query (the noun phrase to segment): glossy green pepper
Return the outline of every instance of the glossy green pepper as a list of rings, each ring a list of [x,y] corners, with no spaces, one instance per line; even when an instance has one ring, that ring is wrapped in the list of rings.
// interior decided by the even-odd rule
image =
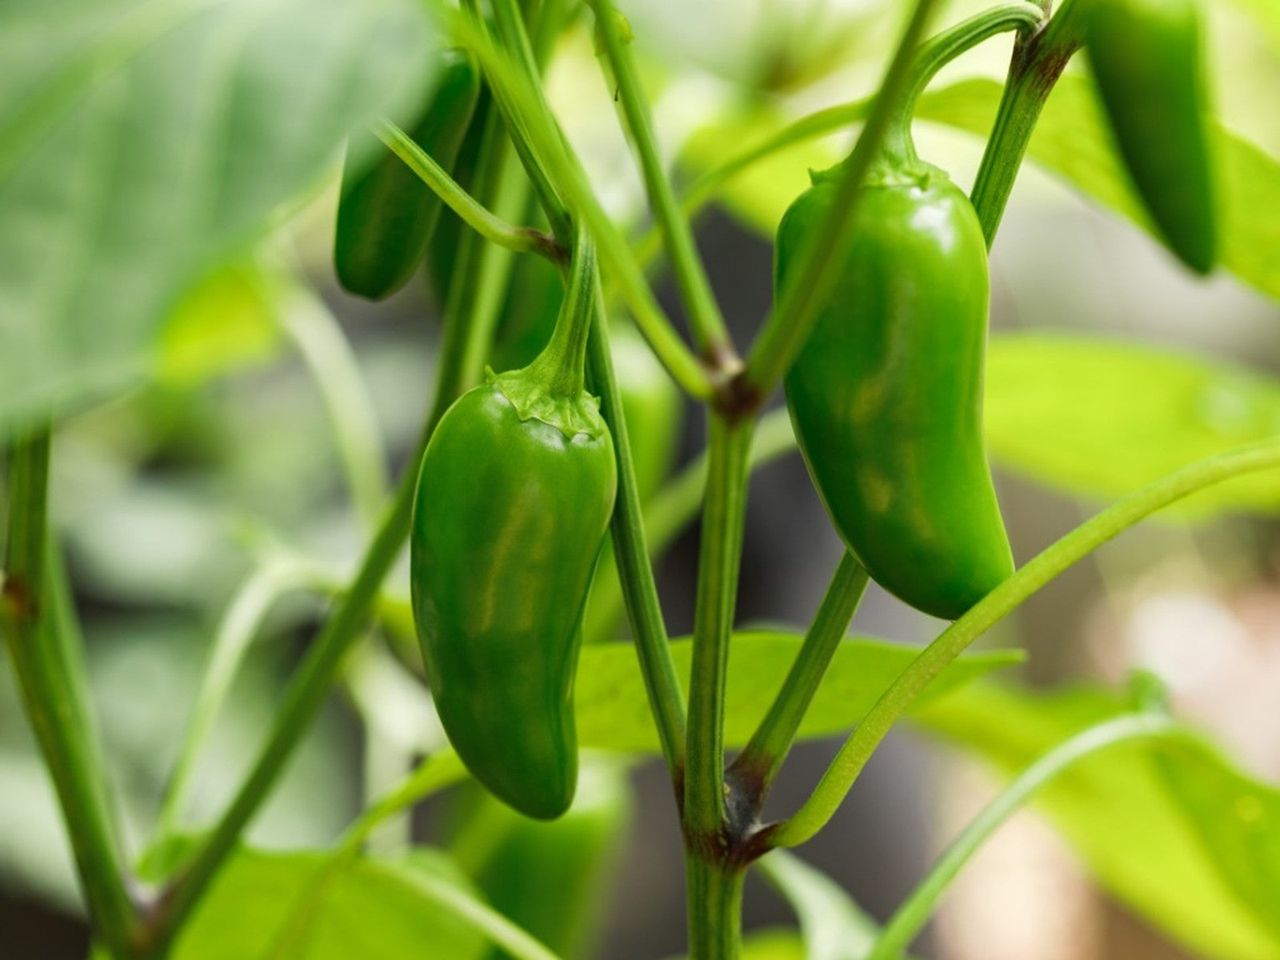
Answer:
[[[500,799],[531,818],[552,819],[568,809],[576,784],[577,755],[572,696],[584,605],[612,513],[616,491],[616,467],[611,437],[594,400],[583,390],[585,350],[594,302],[594,264],[589,242],[582,238],[576,247],[565,305],[549,345],[527,368],[495,376],[465,394],[441,418],[423,457],[411,530],[411,587],[415,619],[436,708],[449,739],[471,773]]]
[[[1218,231],[1208,117],[1207,81],[1204,64],[1202,15],[1198,0],[1089,0],[1085,12],[1086,46],[1098,89],[1122,157],[1138,193],[1169,248],[1190,268],[1202,274],[1212,271],[1217,259]]]
[[[435,193],[397,156],[369,134],[363,147],[375,157],[371,165],[352,166],[349,155],[344,168],[335,239],[334,261],[339,282],[349,292],[378,301],[400,289],[414,273],[421,262],[443,205]],[[448,169],[453,163],[468,128],[480,90],[479,70],[469,56],[448,50],[423,116],[409,131],[417,143],[439,164]]]
[[[670,471],[681,426],[682,398],[679,390],[632,323],[621,318],[610,324],[610,344],[641,500],[648,500]],[[514,266],[510,295],[496,334],[491,363],[497,370],[526,366],[548,343],[564,296],[563,286],[554,267],[543,258],[524,257]]]
[[[558,957],[570,960],[587,956],[592,949],[607,900],[603,892],[619,856],[632,809],[626,769],[608,763],[598,762],[583,765],[578,792],[570,809],[559,819],[551,823],[529,820],[489,797],[466,796],[468,807],[464,821],[450,849],[456,860],[494,908],[539,941]],[[495,948],[490,958],[510,956]]]
[[[875,580],[908,604],[938,617],[956,619],[1013,571],[1011,554],[985,454],[981,414],[989,287],[985,242],[979,221],[966,196],[940,171],[912,159],[881,163],[854,212],[854,239],[833,292],[784,384],[797,438],[813,480],[842,538]],[[777,236],[775,282],[780,292],[794,256],[821,227],[835,196],[838,170],[815,175],[813,186],[791,205]]]

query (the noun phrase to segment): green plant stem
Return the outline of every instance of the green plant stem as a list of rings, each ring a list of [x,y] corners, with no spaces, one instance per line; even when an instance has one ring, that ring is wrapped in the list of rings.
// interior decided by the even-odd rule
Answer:
[[[466,234],[448,295],[447,322],[435,392],[424,428],[350,588],[343,594],[286,690],[272,726],[250,772],[216,826],[164,892],[147,923],[145,957],[162,956],[271,790],[309,723],[324,700],[349,651],[368,622],[383,580],[402,548],[408,532],[418,464],[427,441],[445,411],[457,396],[479,379],[510,268],[511,251]],[[487,128],[477,180],[485,196],[495,196],[494,210],[523,209],[526,195],[501,132],[500,119]]]
[[[730,421],[714,411],[709,418],[709,466],[703,510],[692,652],[683,813],[686,836],[695,846],[717,844],[724,824],[724,703],[730,643],[735,609],[747,498],[748,456],[754,424],[751,420]]]
[[[557,263],[563,258],[563,253],[554,238],[534,228],[517,226],[509,223],[486,208],[465,190],[402,129],[389,120],[383,119],[372,128],[378,138],[439,196],[441,200],[469,226],[487,240],[515,252],[536,252]]]
[[[561,960],[556,955],[531,935],[486,904],[453,884],[424,873],[418,873],[406,878],[406,882],[419,894],[443,908],[451,915],[485,936],[489,941],[502,950],[503,955],[518,960]]]
[[[1239,475],[1280,467],[1280,441],[1269,441],[1210,458],[1185,468],[1116,503],[1047,548],[987,596],[924,649],[883,694],[846,741],[811,796],[794,816],[770,830],[769,842],[775,846],[794,847],[812,838],[830,819],[889,730],[932,681],[981,635],[1073,564],[1155,512],[1202,489]]]
[[[999,34],[1015,29],[1024,30],[1039,25],[1045,16],[1040,7],[1025,0],[1013,0],[980,12],[933,38],[923,45],[913,64],[911,76],[904,92],[900,110],[889,126],[884,143],[885,152],[908,162],[918,162],[911,136],[912,119],[918,99],[943,67],[972,48]]]
[[[216,630],[180,750],[169,780],[156,827],[156,836],[163,837],[171,835],[177,830],[196,761],[235,676],[259,626],[277,599],[286,592],[314,583],[314,572],[306,566],[285,560],[272,560],[249,575],[237,591]]]
[[[897,960],[928,921],[940,898],[971,857],[996,830],[1037,792],[1078,762],[1120,744],[1146,740],[1166,740],[1184,737],[1186,733],[1169,717],[1153,713],[1124,716],[1089,728],[1054,748],[1022,773],[966,827],[886,924],[866,960]]]
[[[69,592],[61,576],[60,560],[53,556],[48,520],[48,479],[52,433],[46,427],[17,438],[8,449],[8,537],[0,606],[3,610],[3,631],[25,711],[38,742],[58,798],[94,932],[119,958],[132,957],[137,915],[127,889],[127,875],[120,852],[108,795],[106,770],[92,732],[86,685],[81,665]]]
[[[820,305],[826,302],[839,276],[852,237],[851,228],[861,192],[910,79],[912,60],[938,0],[917,0],[873,104],[865,126],[839,180],[829,216],[800,253],[790,281],[782,289],[779,302],[750,351],[742,377],[743,391],[757,404],[767,396],[793,362],[817,320]]]
[[[648,555],[651,561],[661,554],[696,515],[705,489],[707,472],[707,455],[705,451],[669,481],[643,506],[643,532],[648,544]],[[585,633],[593,643],[610,639],[624,603],[613,557],[604,557],[593,588],[597,594],[589,605]],[[766,413],[759,421],[752,440],[748,466],[749,473],[794,450],[796,445],[788,413],[784,408]]]
[[[1079,2],[1069,0],[1039,33],[1020,36],[1015,46],[1007,79],[993,128],[976,177],[971,197],[989,247],[993,244],[1036,125],[1049,96],[1073,55],[1080,48]]]
[[[736,373],[740,364],[696,246],[690,223],[679,207],[659,154],[648,103],[641,86],[631,46],[620,34],[618,13],[611,0],[589,0],[596,17],[596,35],[601,41],[615,80],[618,98],[638,157],[651,208],[665,241],[671,265],[694,336],[702,355],[725,369],[726,375]]]
[[[741,951],[742,903],[745,869],[740,865],[727,867],[699,856],[695,851],[686,851],[686,867],[688,960],[736,960]]]
[[[797,144],[828,134],[864,119],[875,98],[864,98],[817,111],[795,120],[720,164],[700,174],[680,195],[680,208],[686,218],[691,218],[716,196],[722,186],[756,163]],[[977,15],[930,40],[917,59],[907,99],[913,103],[942,66],[976,44],[1008,30],[1031,26],[1044,17],[1040,7],[1025,0],[1013,0]],[[661,232],[655,225],[635,242],[634,255],[641,265],[647,268],[655,262],[663,250]]]
[[[381,441],[375,409],[350,345],[333,315],[319,298],[299,285],[289,291],[279,310],[280,324],[295,344],[321,394],[332,428],[338,453],[357,514],[367,530],[377,522],[381,505],[386,501],[389,484],[386,452]]]
[[[615,561],[650,704],[672,782],[679,784],[684,764],[686,727],[684,699],[671,657],[668,636],[659,601],[642,514],[641,502],[620,392],[613,369],[602,296],[597,283],[594,329],[588,343],[588,370],[592,386],[601,398],[601,412],[611,431],[618,464],[618,498],[611,527]]]
[[[522,112],[512,103],[509,90],[490,84],[503,112],[507,117],[513,142],[556,237],[566,244],[572,236],[569,213],[529,134],[527,123],[530,114]],[[509,58],[515,73],[532,99],[535,115],[551,119],[553,115],[543,89],[539,59],[533,48],[517,0],[490,0],[499,41]],[[548,45],[541,51],[545,56],[549,54],[550,42],[556,31],[553,24],[546,23],[548,30],[543,35]]]
[[[855,614],[869,580],[867,572],[853,555],[845,551],[817,614],[808,631],[801,649],[774,701],[744,749],[735,760],[732,768],[737,780],[747,792],[749,801],[758,809],[784,762],[806,713]]]
[[[341,869],[359,856],[366,843],[377,828],[433,794],[465,778],[467,772],[452,750],[429,756],[398,785],[369,807],[348,828],[298,896],[272,943],[263,956],[263,960],[292,960],[300,954],[309,927],[322,903],[322,896]]]
[[[508,109],[521,119],[526,136],[562,193],[592,232],[601,261],[626,301],[638,328],[674,380],[692,397],[709,401],[715,390],[709,374],[679,338],[655,298],[625,238],[601,206],[577,158],[571,153],[553,116],[545,110],[542,101],[521,80],[506,56],[493,45],[484,31],[441,0],[433,0],[443,22],[448,25],[456,41],[470,50],[480,63],[492,88],[501,91]]]
[[[586,231],[579,229],[575,238],[562,306],[550,339],[544,349],[527,368],[546,385],[550,395],[572,399],[578,398],[585,389],[585,358],[596,309],[595,291],[598,281],[594,244]]]

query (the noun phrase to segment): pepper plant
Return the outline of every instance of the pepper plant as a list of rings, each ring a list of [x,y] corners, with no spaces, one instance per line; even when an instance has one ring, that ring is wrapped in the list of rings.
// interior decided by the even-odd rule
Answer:
[[[1187,270],[1206,275],[1220,264],[1277,297],[1275,264],[1222,186],[1248,164],[1253,190],[1280,192],[1277,161],[1223,132],[1213,117],[1203,9],[1192,0],[1006,0],[949,23],[939,0],[887,4],[897,29],[870,98],[804,115],[680,183],[665,160],[633,25],[611,0],[384,0],[375,4],[115,3],[93,12],[66,0],[68,19],[12,11],[9,38],[54,37],[73,53],[51,71],[26,63],[22,102],[0,99],[0,208],[13,235],[2,283],[6,544],[0,625],[24,709],[54,788],[99,957],[326,957],[345,942],[369,957],[505,955],[530,960],[582,955],[608,854],[627,816],[626,759],[649,751],[664,760],[684,851],[688,957],[784,956],[901,959],[969,857],[1012,811],[1063,776],[1088,777],[1117,745],[1199,829],[1207,880],[1229,918],[1200,938],[1175,916],[1171,932],[1218,956],[1251,960],[1280,956],[1280,792],[1235,771],[1204,738],[1176,719],[1149,677],[1022,757],[1008,787],[960,836],[882,928],[789,851],[820,835],[890,731],[908,716],[957,739],[964,727],[936,696],[1009,659],[968,648],[1068,568],[1156,512],[1219,485],[1280,467],[1280,441],[1267,432],[1133,491],[1016,567],[987,460],[983,418],[991,249],[1042,114],[1092,83],[1103,122],[1080,134],[1093,169],[1063,149],[1036,157],[1148,228]],[[75,605],[49,489],[55,437],[79,413],[147,377],[135,361],[176,299],[304,196],[346,143],[333,253],[338,282],[360,298],[383,300],[424,269],[444,320],[427,411],[399,479],[386,483],[358,372],[333,328],[292,330],[326,397],[369,544],[350,578],[281,547],[246,584],[218,635],[150,841],[127,852],[88,702]],[[325,851],[275,859],[245,846],[252,825],[336,684],[361,700],[353,657],[375,624],[397,638],[383,664],[430,694],[444,734]],[[845,551],[804,633],[734,631],[750,472],[797,444]],[[692,216],[736,178],[823,134],[856,128],[853,150],[793,200],[775,236],[775,300],[747,343],[735,341],[702,259]],[[331,607],[284,691],[244,776],[211,825],[183,823],[193,767],[252,633],[277,595],[295,588],[331,597]],[[652,224],[647,231],[610,213],[547,90],[561,41],[587,32],[638,167]],[[971,191],[916,150],[913,117],[972,126],[971,113],[928,90],[944,66],[1003,36],[1014,48]],[[179,63],[196,75],[229,67],[211,36],[242,53],[242,88],[224,103],[229,152],[207,156],[213,187],[189,208],[154,189],[167,176],[184,186],[183,124],[214,109],[190,90],[156,83]],[[918,652],[858,643],[845,637],[870,581],[949,625]],[[670,638],[654,577],[653,555],[696,516],[699,550],[692,637]],[[764,806],[797,740],[839,732],[846,740],[799,808],[773,819]],[[457,785],[445,850],[384,850],[379,833],[428,796]],[[795,905],[804,938],[743,939],[743,887],[757,869]],[[116,118],[139,123],[149,149],[101,175],[72,170],[76,151]],[[707,450],[667,484],[679,390],[705,411]],[[40,261],[61,230],[83,230],[86,268],[54,283]],[[1154,910],[1160,865],[1116,891]],[[97,359],[79,348],[92,316],[116,332]],[[688,335],[654,294],[657,271],[669,272]],[[410,605],[385,584],[408,542]],[[310,56],[335,64],[333,76],[270,69]],[[295,117],[262,108],[281,89],[302,89]],[[642,729],[618,716],[628,690],[647,708]],[[289,130],[307,128],[306,147],[287,148]],[[260,153],[235,151],[268,127]],[[1091,80],[1067,71],[1079,53]],[[101,291],[134,291],[124,307]],[[732,677],[755,677],[747,698]]]

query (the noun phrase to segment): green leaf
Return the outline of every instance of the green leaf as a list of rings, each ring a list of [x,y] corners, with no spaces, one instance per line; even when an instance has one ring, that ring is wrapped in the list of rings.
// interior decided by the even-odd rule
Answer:
[[[784,929],[758,931],[745,937],[742,945],[741,960],[808,960],[802,940],[792,931]]]
[[[319,185],[346,133],[421,91],[434,35],[423,4],[410,0],[149,0],[50,0],[35,4],[6,3],[0,13],[0,62],[5,63],[5,82],[0,92],[0,371],[0,425],[85,403],[130,385],[151,371],[153,336],[182,292],[261,233],[282,206]]]
[[[359,859],[339,865],[318,891],[314,881],[331,858],[324,852],[273,854],[245,850],[236,854],[228,863],[183,932],[175,951],[175,960],[240,960],[265,957],[285,927],[301,917],[307,921],[294,928],[299,934],[279,956],[295,960],[420,960],[428,944],[433,960],[470,960],[484,955],[486,945],[480,933],[417,890],[415,879],[424,875],[465,889],[465,881],[449,859],[436,851],[419,850],[401,858]],[[305,902],[304,912],[294,913],[300,902]]]
[[[1280,163],[1252,144],[1219,125],[1215,139],[1219,168],[1223,266],[1242,280],[1274,298],[1280,299]],[[1151,232],[1150,222],[1141,211],[1113,148],[1088,77],[1071,74],[1063,77],[1051,95],[1029,147],[1029,157],[1041,167],[1060,176],[1096,202],[1136,222]],[[923,97],[916,116],[965,130],[984,137],[989,134],[1001,94],[1001,84],[988,79],[971,79]]]
[[[1232,363],[1141,344],[1069,334],[1037,333],[993,338],[988,357],[985,419],[989,451],[997,463],[1066,493],[1111,500],[1133,492],[1187,464],[1280,434],[1280,383]],[[1178,506],[1177,515],[1204,517],[1231,510],[1274,513],[1280,506],[1280,490],[1272,477],[1257,475],[1222,483]]]
[[[787,208],[810,184],[809,171],[828,168],[840,159],[841,153],[827,140],[805,140],[751,164],[724,183],[717,192],[718,200],[748,226],[766,236],[772,236]],[[712,169],[736,155],[743,146],[761,143],[787,123],[789,118],[774,106],[764,105],[754,110],[720,120],[698,129],[683,146],[681,160],[696,170]]]
[[[281,338],[278,318],[277,288],[261,266],[248,262],[218,268],[186,293],[162,327],[155,363],[155,377],[163,385],[178,388],[195,387],[227,373],[272,359],[275,355]]]
[[[1121,746],[1079,763],[1042,791],[1041,804],[1081,854],[1101,883],[1120,899],[1198,953],[1220,960],[1267,960],[1280,954],[1280,917],[1274,908],[1280,883],[1280,792],[1239,772],[1214,748],[1196,739],[1173,746]],[[1097,688],[1083,687],[1050,694],[1034,694],[988,684],[975,684],[932,702],[916,714],[925,727],[993,764],[1002,774],[1013,776],[1055,745],[1087,727],[1132,709],[1124,697]]]
[[[771,883],[782,893],[798,916],[803,933],[805,960],[861,960],[873,949],[879,929],[874,920],[864,913],[837,883],[793,854],[779,850],[771,853],[759,863],[759,867]]]
[[[580,741],[583,747],[625,752],[658,753],[659,746],[633,645],[625,643],[587,646],[582,652],[576,687],[576,708]],[[825,680],[806,715],[800,731],[801,739],[811,739],[833,735],[852,728],[919,651],[909,646],[864,640],[842,642]],[[771,703],[803,640],[800,635],[774,632],[740,632],[733,637],[726,704],[725,738],[731,747],[744,744]],[[971,654],[948,669],[929,690],[933,696],[1022,659],[1018,651]],[[684,689],[688,688],[691,645],[686,639],[672,642],[672,655]]]

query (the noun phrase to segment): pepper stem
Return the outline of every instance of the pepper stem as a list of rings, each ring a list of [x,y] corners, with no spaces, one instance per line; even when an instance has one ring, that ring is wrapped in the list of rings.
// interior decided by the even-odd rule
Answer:
[[[911,133],[912,120],[918,99],[942,68],[963,54],[1000,33],[1017,29],[1029,29],[1039,26],[1046,15],[1041,7],[1027,0],[1010,0],[975,15],[934,37],[921,46],[914,63],[899,108],[894,114],[884,136],[882,154],[884,163],[895,170],[912,170],[920,166]]]
[[[594,245],[587,231],[579,225],[576,234],[566,287],[565,297],[551,337],[546,347],[524,370],[543,385],[549,396],[575,399],[585,391],[585,372],[586,350],[595,308],[594,287],[596,271],[596,257]]]

